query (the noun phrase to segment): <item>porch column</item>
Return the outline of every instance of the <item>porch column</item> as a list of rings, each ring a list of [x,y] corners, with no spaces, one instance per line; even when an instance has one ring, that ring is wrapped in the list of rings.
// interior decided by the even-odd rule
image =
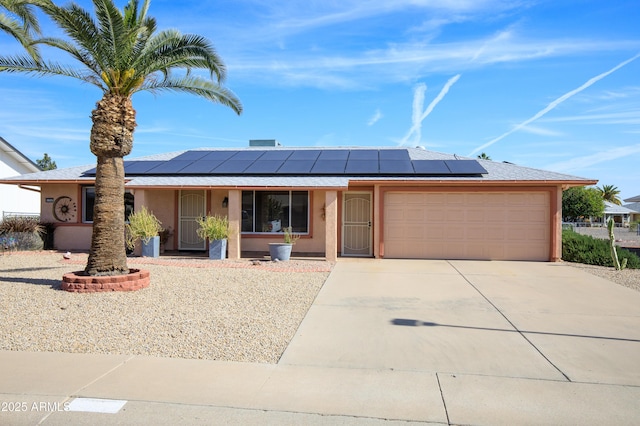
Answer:
[[[325,257],[327,261],[334,262],[337,260],[337,243],[338,209],[338,200],[337,191],[326,191],[325,196]]]
[[[240,259],[241,255],[241,231],[242,209],[242,199],[240,190],[229,190],[228,197],[228,217],[230,234],[228,240],[228,255],[229,259]]]
[[[146,194],[144,189],[136,189],[133,191],[134,199],[134,211],[138,212],[139,211],[141,210],[142,206],[146,206],[146,202],[145,197]]]
[[[563,190],[562,186],[557,186],[555,189],[550,191],[551,224],[550,259],[551,262],[557,262],[561,260],[562,256],[562,198]]]
[[[373,201],[373,236],[372,241],[374,258],[379,259],[380,257],[380,245],[381,237],[380,239],[382,225],[381,220],[381,211],[380,185],[374,185]]]

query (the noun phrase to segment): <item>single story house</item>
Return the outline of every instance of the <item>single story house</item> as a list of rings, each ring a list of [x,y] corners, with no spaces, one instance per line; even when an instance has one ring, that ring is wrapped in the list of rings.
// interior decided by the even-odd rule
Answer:
[[[595,218],[591,222],[605,227],[609,220],[609,219],[613,219],[616,227],[629,227],[634,215],[638,215],[640,213],[628,207],[619,205],[606,200],[604,201],[605,207],[603,217]]]
[[[355,256],[383,258],[476,259],[556,261],[561,258],[562,191],[570,187],[596,184],[594,180],[500,162],[473,159],[416,148],[292,148],[277,146],[262,146],[239,149],[196,149],[125,160],[126,190],[125,203],[130,210],[145,206],[156,214],[164,226],[174,230],[166,245],[169,250],[207,251],[206,243],[196,235],[196,219],[209,213],[228,216],[232,232],[228,245],[228,257],[233,259],[249,253],[268,252],[268,242],[282,242],[282,228],[291,226],[301,237],[294,248],[294,255],[315,255],[334,260],[339,256]],[[56,223],[55,247],[64,250],[85,250],[89,249],[93,211],[95,167],[79,166],[2,179],[2,183],[40,186],[42,219]]]
[[[38,188],[33,188],[27,185],[4,185],[0,184],[0,219],[7,216],[22,215],[34,216],[39,214],[40,208],[40,194]],[[15,176],[15,175],[32,173],[40,171],[40,168],[32,161],[0,136],[0,178]]]
[[[623,200],[627,203],[622,205],[627,208],[632,210],[630,221],[633,222],[640,222],[640,195],[633,197]]]

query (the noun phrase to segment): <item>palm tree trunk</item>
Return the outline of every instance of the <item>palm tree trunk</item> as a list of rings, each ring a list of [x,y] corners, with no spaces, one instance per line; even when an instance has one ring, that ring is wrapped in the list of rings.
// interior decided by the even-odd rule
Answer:
[[[92,114],[93,125],[91,131],[91,151],[97,156],[93,229],[90,253],[85,270],[89,275],[116,275],[128,273],[125,245],[124,225],[124,156],[130,153],[133,143],[133,133],[135,126],[135,111],[128,97],[107,93],[98,103]]]
[[[125,245],[124,228],[124,163],[123,158],[98,157],[97,162],[95,190],[95,200],[93,218],[93,229],[90,253],[85,272],[91,275],[118,275],[128,273]]]

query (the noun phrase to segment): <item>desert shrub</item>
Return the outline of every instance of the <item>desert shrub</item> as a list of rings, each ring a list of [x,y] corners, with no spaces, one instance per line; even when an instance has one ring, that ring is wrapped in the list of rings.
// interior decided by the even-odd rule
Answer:
[[[37,217],[21,217],[17,216],[4,218],[0,224],[0,245],[2,250],[39,250],[43,248],[43,241],[40,235],[44,230]]]
[[[5,234],[21,232],[35,233],[39,233],[43,231],[42,227],[37,217],[26,217],[16,216],[14,217],[10,217],[4,218],[0,224],[0,234]]]
[[[564,261],[587,264],[612,267],[614,266],[609,246],[608,240],[597,239],[590,236],[579,234],[570,230],[564,230],[562,233],[562,257]],[[640,257],[626,249],[616,247],[619,259],[621,263],[626,257],[627,261],[627,267],[634,269],[640,268]]]

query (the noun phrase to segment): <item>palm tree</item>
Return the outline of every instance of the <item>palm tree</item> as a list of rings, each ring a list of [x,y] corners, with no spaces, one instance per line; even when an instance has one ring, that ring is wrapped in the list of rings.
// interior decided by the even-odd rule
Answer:
[[[68,76],[96,86],[102,90],[103,95],[92,112],[92,125],[90,137],[90,149],[97,158],[93,231],[90,252],[85,271],[91,275],[116,275],[128,273],[124,236],[124,157],[130,153],[133,145],[133,134],[136,126],[135,113],[131,99],[133,94],[143,91],[157,92],[172,91],[189,93],[232,108],[239,115],[242,111],[241,103],[232,92],[220,85],[225,77],[225,66],[209,41],[199,35],[183,35],[175,30],[156,31],[156,20],[147,16],[150,1],[129,0],[123,11],[118,10],[112,0],[93,0],[95,19],[86,11],[73,3],[59,7],[50,2],[42,3],[40,8],[67,34],[67,39],[51,37],[41,38],[36,42],[65,51],[80,64],[81,69],[46,61],[39,62],[27,57],[0,58],[0,71],[27,73],[43,76]],[[192,70],[208,70],[208,78],[192,75]]]
[[[32,2],[23,0],[0,0],[0,31],[4,32],[18,40],[35,61],[39,59],[39,54],[37,49],[32,43],[34,34],[40,34],[40,28],[33,7]]]
[[[489,157],[486,153],[482,152],[481,154],[477,156],[478,159],[489,160],[491,160],[490,155]]]
[[[597,187],[597,190],[602,194],[602,198],[605,200],[618,205],[622,205],[622,202],[618,196],[620,194],[620,190],[616,186],[612,185],[604,185],[601,187]]]

